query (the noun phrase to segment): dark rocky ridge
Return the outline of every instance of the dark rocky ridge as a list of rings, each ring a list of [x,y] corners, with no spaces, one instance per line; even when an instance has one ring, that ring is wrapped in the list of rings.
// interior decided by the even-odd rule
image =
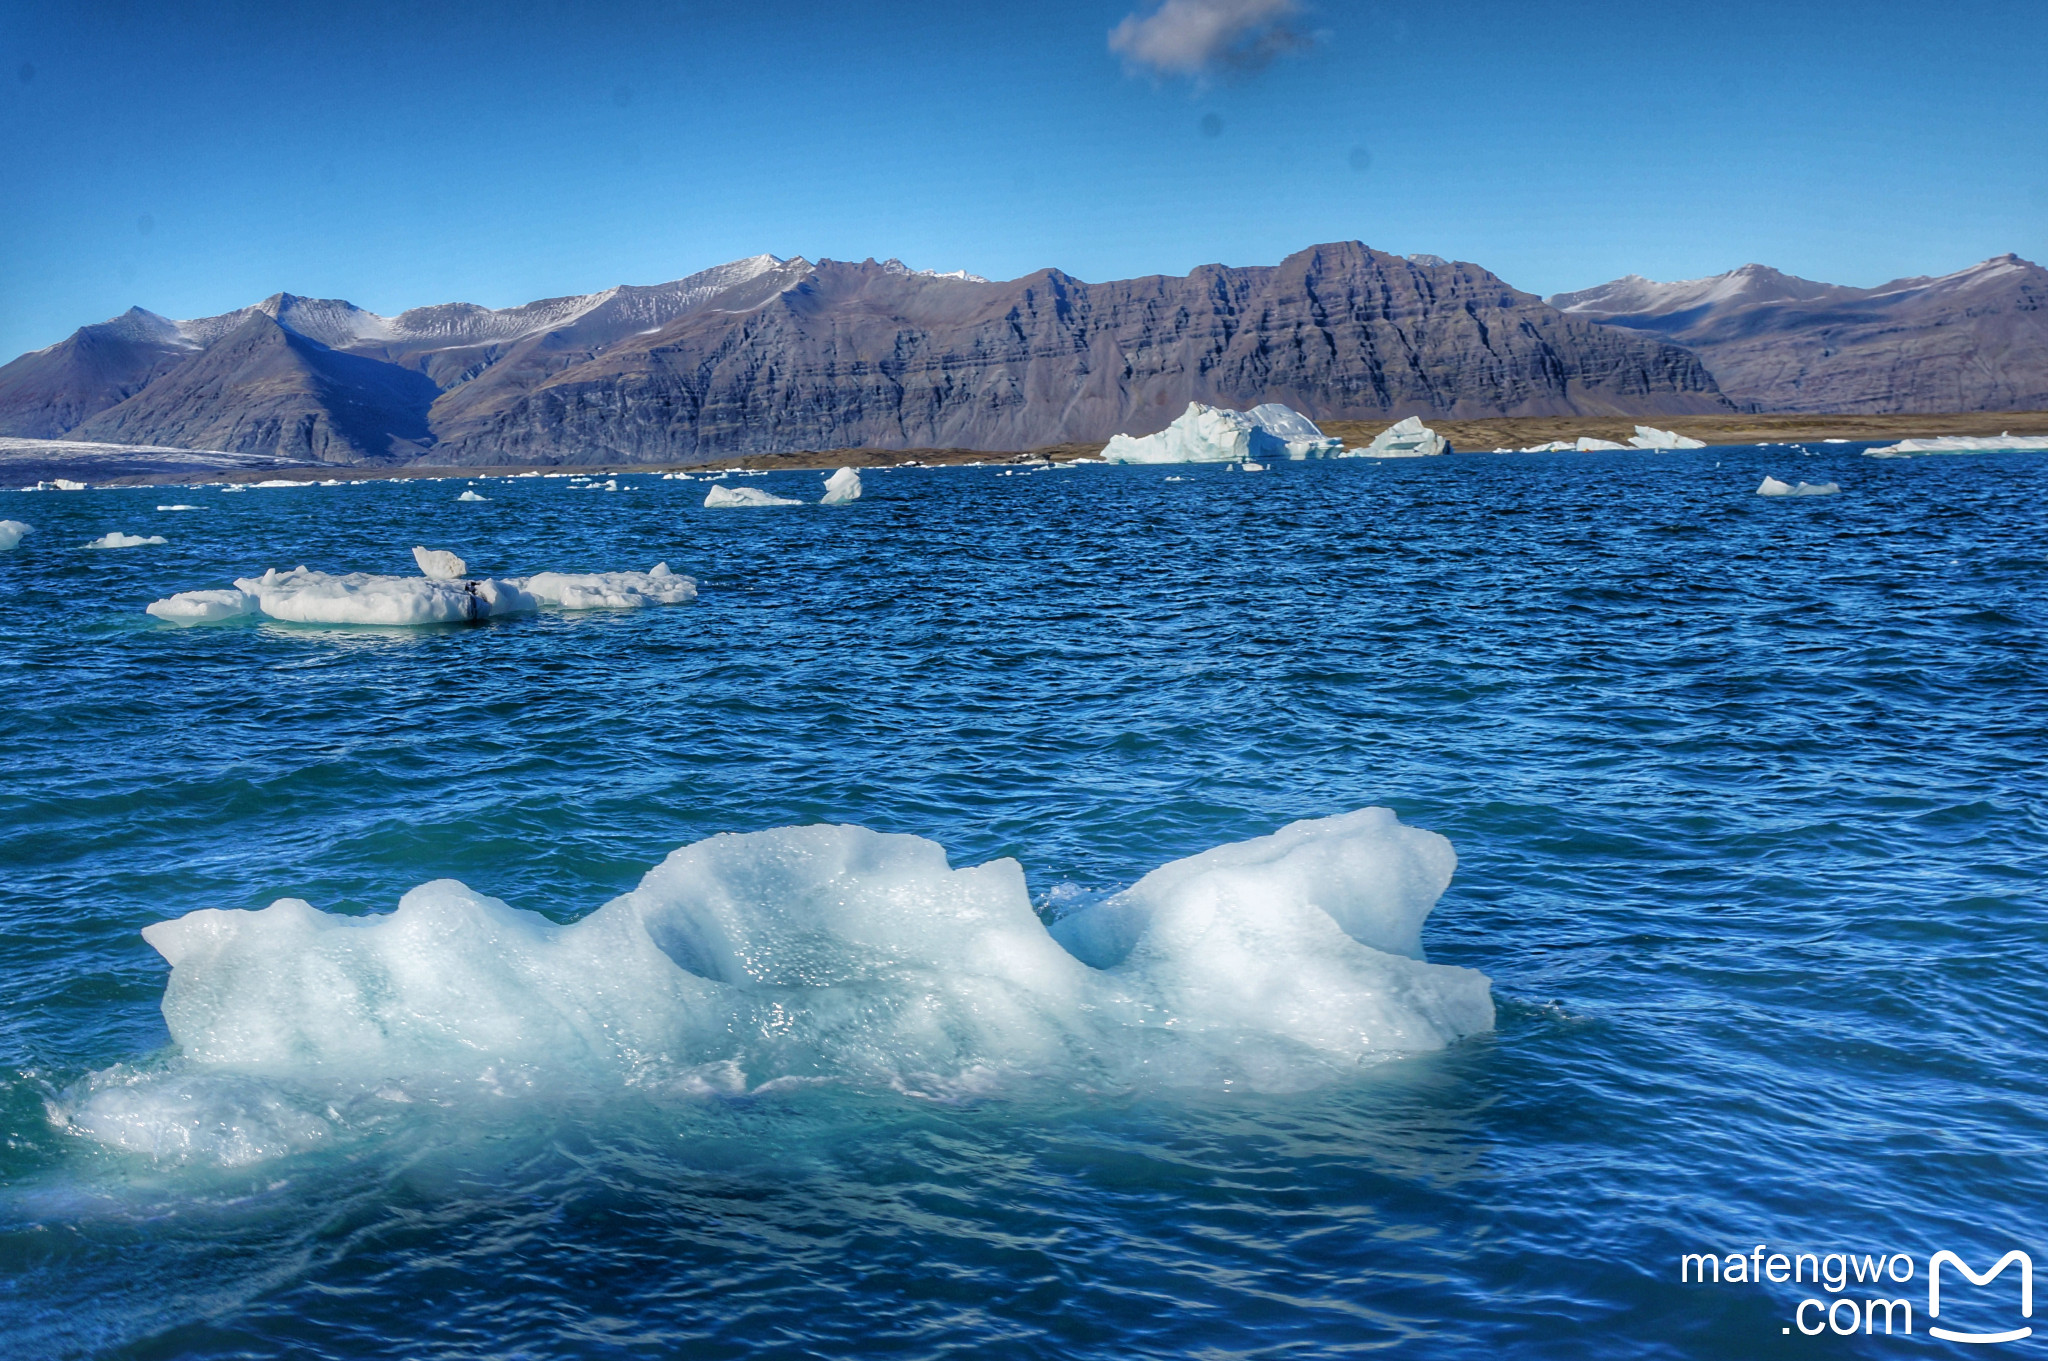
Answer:
[[[2048,270],[2009,253],[1942,277],[1900,279],[1869,290],[1819,283],[1753,264],[1712,279],[1663,284],[1633,277],[1549,299],[1569,314],[1683,345],[1700,356],[1727,397],[1752,411],[1858,413],[2015,411],[2048,408]]]
[[[530,463],[687,460],[739,453],[838,447],[1020,449],[1161,429],[1192,399],[1240,407],[1279,400],[1319,418],[1377,420],[1404,416],[1705,414],[1732,410],[1696,357],[1679,347],[1564,314],[1474,265],[1388,255],[1351,242],[1309,248],[1272,267],[1201,267],[1190,274],[1091,284],[1051,269],[1004,283],[913,274],[897,264],[746,260],[654,287],[551,300],[500,312],[456,303],[380,318],[342,302],[277,295],[257,307],[200,322],[173,323],[139,311],[0,369],[0,432],[221,449],[327,462]]]

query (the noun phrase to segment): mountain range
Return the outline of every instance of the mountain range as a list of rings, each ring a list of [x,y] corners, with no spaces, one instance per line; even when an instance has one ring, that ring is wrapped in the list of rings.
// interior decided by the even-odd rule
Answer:
[[[1710,278],[1664,284],[1633,276],[1547,300],[1566,314],[1680,344],[1700,356],[1724,394],[1747,410],[1770,412],[1893,413],[2048,409],[2048,270],[2009,253],[1944,276],[1900,279],[1868,289],[1815,282],[1755,264]]]
[[[454,302],[381,317],[345,302],[281,295],[219,317],[177,322],[137,309],[0,368],[0,434],[229,450],[327,462],[540,463],[679,461],[791,449],[946,447],[1019,449],[1161,429],[1193,400],[1240,407],[1276,400],[1323,418],[1374,419],[1409,414],[1641,415],[1730,410],[1701,363],[1681,347],[1567,315],[1474,265],[1384,254],[1354,242],[1311,247],[1269,267],[1202,266],[1189,274],[1090,284],[1052,268],[1003,283],[885,263],[750,257],[656,287],[622,287],[501,310]]]
[[[1955,274],[1863,290],[1810,282],[1754,265],[1711,279],[1659,284],[1635,276],[1543,301],[1477,266],[1343,242],[1310,247],[1270,267],[1203,266],[1187,274],[1090,284],[1052,268],[1005,282],[884,263],[750,257],[657,286],[624,286],[503,309],[449,302],[382,317],[346,302],[281,294],[223,316],[177,321],[137,308],[0,367],[0,435],[204,449],[333,463],[519,464],[689,461],[754,452],[852,447],[1022,449],[1160,430],[1192,401],[1243,408],[1277,400],[1322,420],[1500,416],[1676,416],[1745,410],[1952,411],[2048,407],[2048,271],[2009,255]]]

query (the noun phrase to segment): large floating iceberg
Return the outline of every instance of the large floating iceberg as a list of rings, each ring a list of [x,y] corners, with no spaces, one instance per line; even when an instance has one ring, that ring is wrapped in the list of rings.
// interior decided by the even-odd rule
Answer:
[[[1402,419],[1376,436],[1363,448],[1351,451],[1354,455],[1383,458],[1436,456],[1452,452],[1451,444],[1418,418],[1411,416]]]
[[[1456,865],[1447,840],[1373,809],[1311,821],[1165,865],[1129,888],[1044,925],[1014,859],[955,870],[936,842],[840,825],[714,836],[674,852],[633,890],[566,927],[443,879],[414,888],[385,916],[328,915],[295,898],[256,911],[207,909],[145,928],[144,937],[172,966],[161,1009],[181,1056],[153,1079],[90,1082],[59,1115],[71,1128],[119,1148],[243,1162],[316,1142],[338,1128],[337,1092],[451,1091],[507,1081],[740,1094],[823,1080],[935,1098],[979,1095],[1038,1081],[1093,1090],[1180,1087],[1298,1090],[1342,1077],[1391,1054],[1433,1050],[1494,1025],[1488,978],[1474,970],[1425,962],[1419,931]],[[258,1131],[195,1150],[190,1112],[257,1081],[308,1099]]]
[[[12,550],[17,547],[24,536],[32,532],[32,526],[19,520],[5,519],[0,521],[0,551]]]
[[[184,592],[149,604],[145,613],[178,624],[207,623],[254,613],[295,623],[407,626],[466,622],[543,610],[628,609],[689,602],[697,596],[694,579],[672,573],[665,562],[646,571],[581,574],[543,572],[530,577],[463,579],[467,564],[450,552],[416,548],[413,554],[426,575],[414,578],[361,573],[333,574],[297,569],[236,580],[233,590]]]
[[[821,504],[828,505],[848,504],[863,495],[863,486],[858,473],[852,467],[841,467],[826,479]]]
[[[1650,450],[1696,449],[1707,447],[1704,441],[1683,436],[1671,431],[1636,424],[1634,434],[1626,443],[1636,448]]]
[[[1942,437],[1902,440],[1894,444],[1866,450],[1867,455],[1879,457],[1901,457],[1930,454],[1958,454],[1988,452],[2048,452],[2048,435],[2015,436],[2008,433],[1995,437]]]
[[[1324,435],[1310,419],[1280,403],[1266,403],[1244,412],[1190,402],[1187,410],[1164,430],[1149,436],[1114,435],[1101,454],[1107,463],[1156,464],[1199,462],[1247,462],[1269,457],[1293,459],[1332,457],[1341,451],[1341,441]]]
[[[709,491],[703,505],[708,508],[727,508],[783,506],[803,504],[799,500],[777,496],[758,488],[747,487],[729,488],[715,484]]]

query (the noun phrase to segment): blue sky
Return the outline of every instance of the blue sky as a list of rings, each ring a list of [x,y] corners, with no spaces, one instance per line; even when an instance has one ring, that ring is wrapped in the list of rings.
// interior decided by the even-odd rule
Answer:
[[[900,257],[912,265],[1009,277],[1052,264],[1089,280],[1275,260],[1309,243],[1341,239],[1480,262],[1519,287],[1546,294],[1630,273],[1690,278],[1753,261],[1852,285],[1949,270],[2004,251],[2048,257],[2048,85],[2032,73],[2048,43],[2048,4],[2021,2],[1711,4],[1224,0],[1119,0],[1000,4],[623,3],[110,5],[11,0],[0,23],[0,359],[137,304],[177,317],[218,313],[281,290],[347,299],[382,312],[448,299],[505,305],[622,282],[653,283],[744,254]],[[1233,62],[1164,30],[1204,8],[1221,11],[1230,51],[1270,58]]]

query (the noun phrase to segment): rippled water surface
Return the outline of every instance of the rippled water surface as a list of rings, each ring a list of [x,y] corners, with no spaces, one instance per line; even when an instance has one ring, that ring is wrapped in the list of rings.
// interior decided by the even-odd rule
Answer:
[[[2032,455],[1898,461],[1776,449],[1284,465],[1260,476],[1203,469],[876,471],[853,507],[704,511],[704,483],[622,477],[615,493],[545,479],[479,482],[487,503],[456,503],[461,483],[0,495],[36,532],[0,561],[0,1134],[0,1354],[43,1357],[1247,1356],[1753,1356],[1900,1352],[1928,1341],[1785,1333],[1810,1285],[1680,1285],[1683,1252],[1959,1252],[1979,1266],[2014,1246],[2048,1269],[2048,942],[2043,939],[2047,463]],[[1431,957],[1493,978],[1495,1031],[1295,1094],[1039,1089],[942,1102],[856,1084],[735,1097],[584,1083],[350,1107],[341,1145],[232,1164],[110,1150],[62,1122],[81,1087],[174,1063],[159,1006],[168,969],[137,932],[190,911],[301,897],[330,912],[385,912],[412,886],[444,876],[567,923],[629,888],[670,850],[712,834],[832,820],[934,838],[962,865],[1015,856],[1036,897],[1123,886],[1172,858],[1373,803],[1451,838],[1461,862],[1423,937]],[[697,604],[405,631],[236,623],[179,630],[143,616],[147,601],[275,566],[410,573],[415,542],[456,549],[479,571],[643,568],[660,559],[701,581]],[[1839,497],[1772,501],[1751,494],[1763,473],[1843,484]],[[110,530],[168,536],[166,547],[85,551]],[[815,499],[815,474],[748,481]]]

